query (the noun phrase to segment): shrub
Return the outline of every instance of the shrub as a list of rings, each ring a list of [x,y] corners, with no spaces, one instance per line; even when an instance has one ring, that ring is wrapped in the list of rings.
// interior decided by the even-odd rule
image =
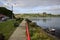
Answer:
[[[24,20],[28,22],[26,23],[30,23],[33,22],[28,19],[26,19]]]
[[[16,21],[14,24],[14,27],[18,27],[19,25],[18,21],[17,23]]]
[[[2,34],[4,33],[0,33],[0,40],[5,40],[5,36]]]

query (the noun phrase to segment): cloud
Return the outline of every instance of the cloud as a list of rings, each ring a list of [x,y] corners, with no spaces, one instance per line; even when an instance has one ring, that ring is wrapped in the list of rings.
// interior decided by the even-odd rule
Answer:
[[[59,13],[60,9],[60,0],[4,0],[6,1],[2,0],[1,0],[5,6],[5,3],[8,3],[6,2],[11,3],[7,6],[10,6],[9,10],[11,7],[13,5],[9,5],[12,4],[16,5],[14,7],[14,11],[19,12],[45,12],[43,11],[55,13]]]
[[[21,7],[25,7],[27,5],[22,1],[17,1],[12,3],[17,5],[15,6]]]
[[[42,7],[47,6],[49,6],[60,5],[60,0],[7,0],[4,2],[9,2],[15,4],[16,4],[16,6],[23,8],[32,8],[40,6],[44,6]],[[3,1],[4,0],[2,0],[2,1]]]
[[[3,5],[3,4],[0,0],[0,7],[4,6]]]
[[[47,6],[56,5],[60,5],[60,0],[14,0],[12,1],[16,3],[20,6],[18,7],[31,7],[42,6]]]
[[[55,10],[60,10],[60,5],[55,5],[54,6],[50,6],[46,9],[53,11],[54,10],[57,11]]]

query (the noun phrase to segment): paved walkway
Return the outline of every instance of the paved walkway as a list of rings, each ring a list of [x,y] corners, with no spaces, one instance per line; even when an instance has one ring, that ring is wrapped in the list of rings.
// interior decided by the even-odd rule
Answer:
[[[25,26],[26,22],[24,19],[21,24],[20,24],[18,28],[17,26],[17,28],[10,38],[8,39],[11,40],[26,40],[26,26],[25,28],[26,24]]]

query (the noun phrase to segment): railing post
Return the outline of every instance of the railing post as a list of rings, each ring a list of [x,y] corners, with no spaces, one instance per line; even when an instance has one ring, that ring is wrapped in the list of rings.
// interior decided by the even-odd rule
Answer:
[[[28,23],[26,21],[26,30],[27,40],[30,40],[30,33],[29,32]]]

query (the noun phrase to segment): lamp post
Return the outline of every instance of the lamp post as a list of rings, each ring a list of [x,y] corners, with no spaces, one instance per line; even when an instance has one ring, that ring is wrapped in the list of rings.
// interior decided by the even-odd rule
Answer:
[[[13,10],[14,8],[12,7],[16,6],[16,3],[12,4],[11,3],[12,11],[12,20],[13,18]]]
[[[11,8],[12,12],[12,20],[13,18],[13,6],[17,5],[15,4],[7,3],[4,5],[11,5],[12,10]]]
[[[12,20],[13,18],[13,4],[12,6]]]
[[[14,16],[13,15],[13,10],[14,8],[12,7],[16,6],[16,3],[12,4],[11,3],[12,9],[12,20]]]

